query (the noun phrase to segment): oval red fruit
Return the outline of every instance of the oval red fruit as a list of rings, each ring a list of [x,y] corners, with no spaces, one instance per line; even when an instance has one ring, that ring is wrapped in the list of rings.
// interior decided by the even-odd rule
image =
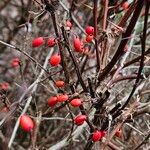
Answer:
[[[85,32],[89,35],[93,34],[92,35],[95,33],[94,32],[94,27],[90,26],[87,26],[85,30]]]
[[[13,68],[15,67],[18,67],[20,63],[20,59],[18,58],[14,58],[13,60],[12,58],[11,65]]]
[[[32,47],[38,47],[42,45],[43,45],[44,41],[43,37],[39,37],[34,39],[33,39],[32,43]]]
[[[72,27],[72,24],[70,20],[67,20],[66,22],[66,26],[70,28]]]
[[[75,51],[80,52],[84,51],[83,50],[83,44],[79,38],[77,37],[75,37],[73,41],[73,43]]]
[[[92,136],[92,141],[95,142],[99,141],[102,137],[102,135],[101,131],[98,131],[98,130],[94,132]]]
[[[47,42],[48,46],[48,47],[52,47],[55,46],[56,42],[56,39],[52,38],[51,38],[49,39],[48,40],[48,44]]]
[[[49,59],[49,63],[53,66],[56,66],[60,64],[61,60],[61,59],[60,55],[56,54],[54,55]]]
[[[0,89],[1,89],[5,91],[6,91],[10,88],[10,84],[8,82],[4,82],[0,84]]]
[[[33,130],[34,126],[34,123],[32,119],[28,116],[24,114],[24,116],[23,114],[20,118],[20,125],[24,131],[29,132],[32,130]]]
[[[123,3],[122,6],[123,9],[126,10],[129,8],[129,3],[127,1]]]
[[[73,107],[77,107],[81,106],[82,102],[81,99],[75,98],[77,99],[73,99],[70,103]]]
[[[55,82],[55,85],[60,88],[60,87],[64,87],[65,83],[64,81],[60,80],[59,80]]]
[[[67,101],[69,97],[68,96],[67,94],[63,94],[58,96],[57,95],[58,101],[59,102],[63,102]]]
[[[93,35],[87,35],[86,38],[86,42],[90,43],[90,41],[91,43],[93,39]]]
[[[48,100],[48,105],[51,107],[55,106],[57,104],[58,100],[56,96],[52,96],[54,97],[50,97]]]
[[[79,115],[74,118],[74,123],[79,126],[83,124],[87,119],[87,116],[85,115]]]

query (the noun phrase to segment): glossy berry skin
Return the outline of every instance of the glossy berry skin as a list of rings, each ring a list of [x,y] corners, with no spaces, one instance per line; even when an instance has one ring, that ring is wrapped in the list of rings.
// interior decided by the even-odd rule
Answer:
[[[87,116],[85,115],[79,115],[74,118],[74,123],[79,126],[83,124],[87,119]]]
[[[93,35],[87,35],[86,38],[86,42],[90,43],[90,41],[91,43],[93,39]]]
[[[14,68],[19,66],[20,62],[19,58],[14,58],[13,60],[12,58],[11,65],[13,68]]]
[[[0,84],[0,89],[6,91],[10,88],[10,84],[8,82],[4,82]]]
[[[99,141],[102,137],[102,135],[101,131],[98,131],[98,130],[94,132],[92,136],[92,141],[95,142]]]
[[[58,102],[63,102],[67,101],[69,97],[68,96],[67,94],[64,94],[60,95],[56,98],[58,98]]]
[[[85,32],[89,35],[93,35],[94,33],[94,27],[90,26],[87,26],[85,30]]]
[[[66,22],[66,26],[70,28],[72,28],[72,24],[70,20],[67,20]]]
[[[101,131],[97,130],[98,131],[93,132],[92,139],[93,142],[97,142],[98,141],[103,137],[105,136],[106,132],[105,131]]]
[[[65,86],[65,82],[61,80],[59,80],[55,82],[55,85],[60,88]]]
[[[74,99],[69,103],[74,107],[78,107],[82,105],[82,103],[81,99],[77,98],[75,99]]]
[[[129,3],[127,1],[123,3],[122,6],[123,9],[126,10],[129,8]]]
[[[58,100],[59,99],[55,96],[51,97],[48,99],[48,105],[51,107],[55,106],[57,104]]]
[[[53,55],[49,60],[49,62],[52,66],[56,66],[60,64],[61,60],[61,56],[57,54]]]
[[[38,47],[44,44],[44,40],[43,37],[39,37],[34,39],[33,38],[32,45],[33,48]]]
[[[83,44],[79,38],[77,37],[75,37],[73,41],[74,48],[76,52],[82,52],[83,50]]]
[[[28,132],[32,131],[34,127],[34,123],[32,119],[28,116],[24,114],[24,116],[23,114],[20,118],[20,125],[23,130],[27,132]]]
[[[49,38],[48,40],[48,44],[47,42],[48,47],[54,47],[56,43],[56,40],[53,38]]]

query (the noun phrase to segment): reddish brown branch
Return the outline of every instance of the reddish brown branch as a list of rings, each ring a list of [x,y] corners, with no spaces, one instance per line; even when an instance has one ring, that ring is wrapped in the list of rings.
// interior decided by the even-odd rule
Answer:
[[[112,59],[104,69],[102,73],[98,76],[98,83],[99,83],[107,76],[114,66],[119,59],[124,53],[124,51],[123,51],[128,41],[128,39],[126,37],[132,36],[131,35],[137,21],[143,6],[144,2],[145,1],[138,0],[137,5],[137,7],[136,7],[133,15],[127,28],[125,33],[122,36],[122,38],[125,40],[121,40],[121,42],[115,54]]]
[[[93,11],[94,23],[94,29],[95,43],[96,54],[97,66],[97,73],[100,69],[100,60],[98,47],[97,34],[97,13],[98,9],[97,11],[97,5],[98,3],[97,2],[99,1],[95,0],[94,1],[94,7]]]

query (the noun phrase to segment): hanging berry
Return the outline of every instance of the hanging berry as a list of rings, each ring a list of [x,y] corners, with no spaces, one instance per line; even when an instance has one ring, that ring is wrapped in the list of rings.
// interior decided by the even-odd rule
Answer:
[[[34,127],[34,123],[32,119],[28,116],[24,114],[24,116],[23,114],[20,118],[20,125],[24,131],[28,132],[32,131]]]
[[[123,10],[127,10],[129,7],[129,3],[127,1],[123,3],[122,6]]]
[[[94,27],[90,26],[88,26],[85,28],[85,32],[89,35],[93,35],[94,33]]]
[[[105,131],[101,131],[97,130],[98,131],[93,132],[92,139],[93,142],[97,142],[98,141],[103,137],[105,136]]]
[[[91,42],[92,42],[94,36],[92,35],[87,35],[86,38],[86,42],[90,43]]]
[[[49,38],[47,43],[48,47],[54,47],[56,43],[56,39],[52,38]]]
[[[82,103],[81,99],[77,98],[73,99],[70,103],[73,107],[78,107],[82,105]]]
[[[85,115],[79,115],[74,118],[74,123],[79,126],[83,124],[87,119],[87,116]]]
[[[10,88],[10,84],[8,82],[4,82],[0,84],[0,89],[6,91]]]
[[[33,48],[38,47],[44,44],[44,40],[43,37],[39,37],[37,38],[36,38],[32,40],[32,47],[35,47]]]
[[[59,102],[63,102],[67,101],[69,97],[68,96],[67,94],[62,94],[58,96],[57,95],[58,101]]]
[[[74,48],[76,52],[82,52],[83,50],[83,44],[79,38],[77,37],[75,37],[73,41]]]
[[[72,24],[70,20],[67,20],[66,22],[66,26],[70,28],[72,28]]]
[[[14,58],[13,60],[12,58],[11,65],[13,68],[18,67],[20,63],[20,59],[18,58]]]
[[[102,137],[101,131],[95,131],[92,136],[92,141],[95,142],[99,141]]]
[[[53,96],[49,98],[48,101],[48,105],[51,107],[55,106],[57,104],[58,100],[59,99],[55,96]]]
[[[60,64],[61,60],[61,56],[57,54],[53,55],[49,60],[49,62],[52,66],[56,66]]]
[[[57,80],[55,83],[56,86],[60,88],[65,86],[65,82],[62,80]]]

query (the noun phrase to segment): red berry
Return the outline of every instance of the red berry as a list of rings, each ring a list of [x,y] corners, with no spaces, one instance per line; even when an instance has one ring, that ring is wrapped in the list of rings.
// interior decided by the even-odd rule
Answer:
[[[122,136],[122,131],[120,129],[116,131],[115,135],[119,138],[123,137]]]
[[[92,42],[93,38],[93,35],[87,35],[86,38],[86,40],[88,43]]]
[[[48,105],[51,107],[55,106],[56,105],[58,101],[57,97],[53,97],[55,96],[51,97],[50,97],[48,101]]]
[[[122,4],[122,8],[125,10],[127,10],[129,6],[129,3],[127,1]]]
[[[10,88],[10,84],[8,82],[4,82],[0,84],[0,89],[5,90],[5,91],[9,89]]]
[[[32,47],[37,47],[41,46],[44,42],[44,41],[43,37],[39,37],[34,39],[33,39],[32,43]]]
[[[20,125],[22,128],[24,130],[28,132],[31,132],[29,131],[33,130],[34,126],[34,123],[32,119],[28,116],[24,114],[24,116],[23,114],[20,118]]]
[[[64,87],[65,83],[63,82],[65,81],[59,80],[55,82],[55,85],[60,88],[60,87]]]
[[[67,20],[66,22],[66,26],[70,28],[72,27],[72,24],[70,20]]]
[[[12,58],[11,65],[13,68],[15,67],[18,67],[20,63],[20,62],[19,58],[14,58],[13,60]]]
[[[49,38],[51,39],[48,39],[48,43],[47,43],[49,47],[51,47],[55,46],[56,42],[57,41],[53,38]]]
[[[93,35],[94,33],[94,27],[90,26],[87,26],[85,30],[88,35],[92,35],[91,34]]]
[[[49,63],[53,66],[57,66],[59,63],[60,65],[61,59],[60,55],[56,54],[54,55],[50,58]]]
[[[83,50],[83,44],[79,38],[75,37],[73,41],[74,47],[74,49],[78,52],[82,52]]]
[[[98,131],[98,130],[94,132],[92,136],[92,141],[95,142],[99,141],[102,137],[101,131]]]
[[[79,126],[83,124],[87,119],[87,116],[85,115],[79,115],[74,118],[74,123]]]
[[[67,94],[64,94],[60,95],[56,98],[58,98],[58,102],[63,102],[67,101],[69,97],[68,96]]]
[[[82,104],[81,99],[75,98],[77,99],[73,99],[70,103],[73,107],[78,107]]]

